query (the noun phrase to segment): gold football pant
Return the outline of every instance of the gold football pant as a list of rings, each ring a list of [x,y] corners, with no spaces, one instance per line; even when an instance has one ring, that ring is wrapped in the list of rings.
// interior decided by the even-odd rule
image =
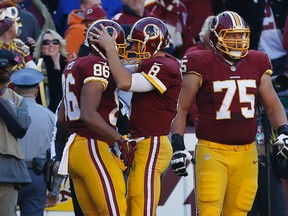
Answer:
[[[144,140],[137,143],[135,153],[135,158],[133,166],[130,171],[128,179],[128,205],[127,216],[156,216],[156,210],[159,200],[160,196],[161,182],[161,176],[169,165],[172,155],[172,147],[170,142],[167,136],[154,136]]]
[[[196,146],[195,152],[196,158],[196,176],[196,192],[198,212],[199,216],[220,216],[222,211],[224,216],[244,216],[251,209],[257,191],[258,161],[256,146],[254,142],[250,144],[242,145],[228,145],[211,142],[204,140],[199,140]]]
[[[86,216],[126,216],[127,204],[125,196],[126,190],[125,183],[122,171],[117,164],[110,151],[109,150],[109,145],[104,142],[86,138],[77,135],[69,150],[69,173],[73,180],[76,195],[82,210]]]

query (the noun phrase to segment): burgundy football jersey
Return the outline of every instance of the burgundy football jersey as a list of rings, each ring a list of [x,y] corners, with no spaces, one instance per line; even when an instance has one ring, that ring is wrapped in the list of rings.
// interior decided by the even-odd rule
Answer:
[[[205,50],[208,48],[204,45],[205,44],[200,41],[199,41],[195,43],[196,44],[190,47],[186,50],[184,55],[188,55],[189,52],[192,52],[198,50]]]
[[[171,123],[175,116],[177,111],[177,106],[179,94],[182,86],[182,76],[179,68],[180,66],[178,61],[173,57],[167,54],[166,57],[151,58],[142,62],[136,72],[142,73],[145,77],[155,88],[154,90],[147,92],[133,92],[133,95],[131,103],[132,110],[131,111],[130,128],[131,128],[130,132],[133,137],[160,135],[168,135],[171,127]]]
[[[257,125],[255,112],[256,108],[256,101],[258,98],[258,89],[261,78],[264,73],[272,74],[271,67],[271,63],[267,55],[262,52],[250,50],[246,57],[239,60],[234,65],[230,65],[220,57],[216,55],[211,50],[198,50],[200,51],[188,52],[182,59],[182,71],[184,76],[187,73],[195,73],[201,75],[201,86],[196,96],[196,101],[198,109],[198,119],[196,129],[196,135],[198,139],[203,139],[215,142],[227,144],[246,144],[255,140]]]
[[[149,17],[154,16],[151,13],[145,10],[144,15],[143,17],[138,16],[135,14],[129,12],[129,13],[123,10],[121,12],[115,15],[112,19],[114,21],[121,25],[125,25],[129,24],[132,25],[142,18],[147,17]]]
[[[145,8],[149,11],[156,17],[164,22],[169,30],[169,32],[171,35],[172,42],[175,39],[173,35],[177,32],[181,32],[183,45],[181,45],[181,51],[180,56],[183,56],[184,51],[189,47],[187,43],[185,42],[187,41],[186,37],[192,38],[191,37],[191,36],[187,34],[187,27],[186,25],[188,13],[186,7],[183,3],[171,1],[171,2],[166,1],[165,4],[166,7],[161,3],[158,1],[156,1],[146,5]]]
[[[110,72],[110,69],[106,60],[102,58],[95,56],[86,56],[78,58],[74,61],[72,61],[67,64],[63,73],[62,79],[63,93],[64,97],[63,97],[65,108],[65,116],[66,120],[71,128],[71,133],[76,133],[82,136],[101,140],[106,141],[101,136],[88,128],[80,119],[80,97],[82,88],[85,83],[92,81],[101,82],[105,87],[98,110],[97,111],[108,124],[115,128],[118,112],[118,101],[116,91],[115,92],[116,86],[115,81],[114,81]]]

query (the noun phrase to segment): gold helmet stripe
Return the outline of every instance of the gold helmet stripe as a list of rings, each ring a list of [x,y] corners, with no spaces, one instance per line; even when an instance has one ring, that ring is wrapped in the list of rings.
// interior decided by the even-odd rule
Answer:
[[[244,25],[243,21],[240,16],[236,13],[235,12],[231,12],[229,13],[228,13],[231,18],[232,22],[233,22],[233,26],[237,26],[240,27],[238,26],[244,27]]]

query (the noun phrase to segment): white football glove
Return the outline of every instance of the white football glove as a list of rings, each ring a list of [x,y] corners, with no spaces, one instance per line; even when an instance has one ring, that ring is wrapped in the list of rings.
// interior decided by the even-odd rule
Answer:
[[[274,145],[278,145],[280,150],[279,151],[277,154],[278,157],[287,159],[288,157],[288,136],[284,134],[280,134],[276,139],[273,144]]]

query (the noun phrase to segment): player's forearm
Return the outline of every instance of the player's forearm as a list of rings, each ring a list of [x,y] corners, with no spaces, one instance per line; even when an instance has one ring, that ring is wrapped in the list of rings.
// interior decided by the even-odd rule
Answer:
[[[282,105],[283,104],[278,104],[280,105],[275,105],[272,110],[267,112],[268,117],[272,127],[277,131],[278,128],[282,125],[287,124],[287,119],[285,111]]]
[[[115,49],[113,48],[111,48],[106,50],[106,54],[109,64],[110,69],[114,79],[117,84],[117,87],[125,91],[129,90],[131,86],[131,81],[132,77],[130,72],[125,68],[119,59]]]
[[[114,129],[109,125],[107,123],[101,116],[98,112],[91,113],[85,112],[81,112],[81,119],[89,128],[102,136],[106,138],[111,142],[109,143],[115,142],[113,141],[118,140],[123,136],[120,134]]]
[[[174,120],[173,121],[171,129],[171,133],[172,135],[175,134],[181,134],[179,135],[184,136],[186,125],[186,119],[187,113],[179,112],[178,112]]]
[[[65,109],[63,101],[62,100],[58,111],[58,118],[57,120],[58,124],[66,130],[68,131],[69,129],[69,127],[65,119]]]

